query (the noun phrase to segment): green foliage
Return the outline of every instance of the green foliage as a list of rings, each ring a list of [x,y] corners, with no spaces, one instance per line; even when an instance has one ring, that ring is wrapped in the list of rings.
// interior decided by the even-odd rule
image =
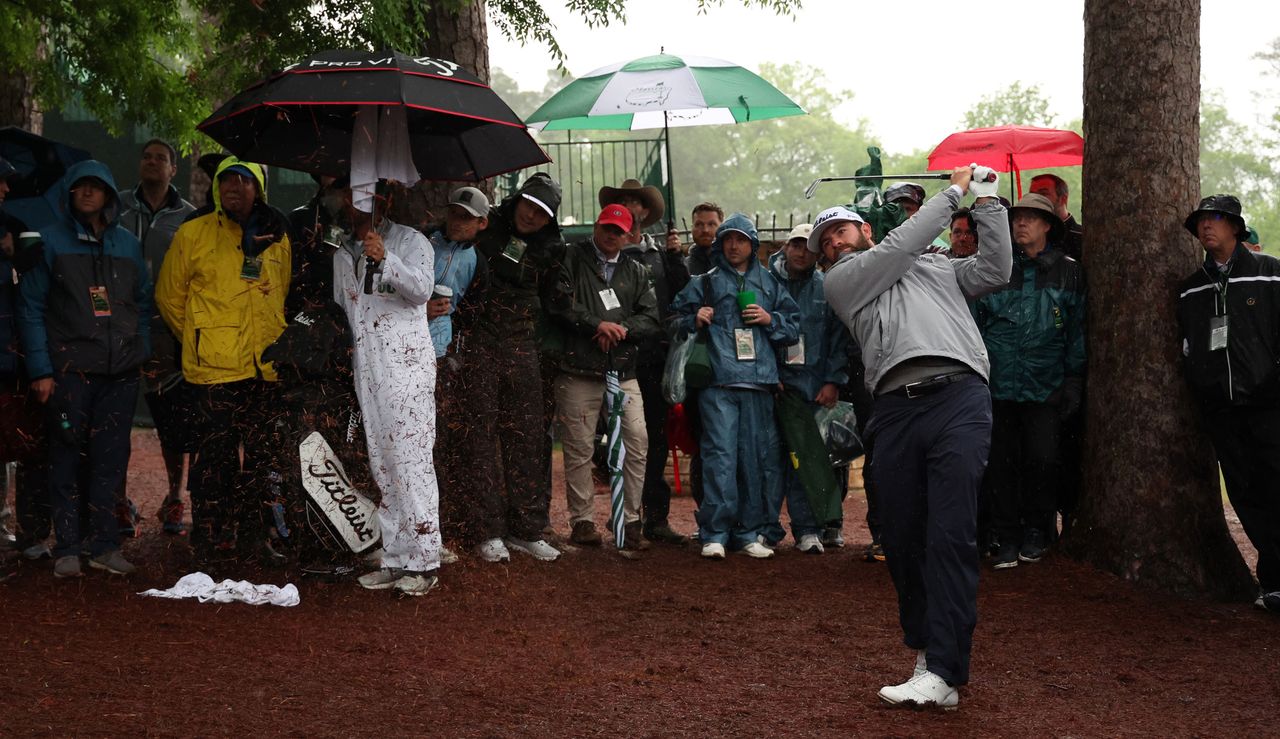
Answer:
[[[832,203],[849,199],[853,190],[836,182],[822,187],[811,201],[804,200],[803,191],[815,177],[850,173],[866,161],[865,148],[874,142],[863,120],[850,129],[833,119],[833,109],[853,96],[851,91],[834,89],[817,69],[800,64],[764,65],[757,71],[806,110],[808,115],[734,125],[672,129],[672,156],[679,215],[686,217],[695,203],[713,199],[728,211],[740,210],[751,215],[760,214],[763,228],[776,214],[780,228],[793,218],[798,223]]]
[[[1049,102],[1036,84],[1024,88],[1020,82],[1015,82],[1006,89],[981,99],[975,106],[966,112],[960,124],[960,130],[1007,125],[1053,126],[1053,118],[1049,111]]]
[[[413,49],[424,34],[426,6],[419,0],[190,0],[184,4],[170,0],[118,0],[90,3],[67,0],[10,0],[0,6],[0,58],[9,59],[11,69],[34,74],[39,104],[48,110],[64,106],[76,95],[113,134],[139,123],[189,149],[196,139],[194,126],[222,100],[266,74],[319,49],[348,47]],[[465,0],[444,0],[454,7]]]

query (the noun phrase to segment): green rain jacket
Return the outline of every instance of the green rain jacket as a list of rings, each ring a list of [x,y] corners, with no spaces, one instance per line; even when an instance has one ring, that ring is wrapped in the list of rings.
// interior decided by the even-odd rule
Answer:
[[[1082,378],[1085,371],[1085,281],[1081,265],[1054,246],[1049,246],[1034,259],[1028,258],[1015,246],[1014,263],[1009,284],[1005,289],[982,297],[975,304],[976,321],[986,344],[991,364],[989,384],[993,399],[1023,402],[1045,402],[1070,378]]]

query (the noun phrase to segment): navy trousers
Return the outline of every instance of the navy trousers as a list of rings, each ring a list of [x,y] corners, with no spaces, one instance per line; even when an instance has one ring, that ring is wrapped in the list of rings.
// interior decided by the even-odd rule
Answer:
[[[1224,479],[1228,497],[1248,537],[1258,552],[1256,575],[1263,592],[1280,591],[1280,409],[1237,406],[1206,411],[1205,416]]]
[[[115,376],[63,373],[54,375],[54,388],[49,407],[51,417],[48,480],[56,541],[54,557],[74,556],[80,553],[83,539],[88,538],[91,556],[96,557],[119,548],[120,544],[115,514],[115,493],[125,476],[130,455],[130,435],[138,391],[139,375],[135,372]],[[81,524],[82,496],[86,496],[90,531],[83,531]]]
[[[976,539],[977,496],[989,453],[992,422],[990,394],[984,382],[976,375],[918,399],[886,394],[876,399],[867,435],[873,451],[870,474],[879,495],[882,540],[887,562],[898,596],[900,622],[907,647],[926,650],[928,669],[954,686],[968,682],[972,635],[977,621],[976,600],[980,559]]]

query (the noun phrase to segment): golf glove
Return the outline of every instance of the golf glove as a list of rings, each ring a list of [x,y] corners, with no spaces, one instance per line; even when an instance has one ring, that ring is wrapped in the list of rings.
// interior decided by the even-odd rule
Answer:
[[[998,174],[989,167],[974,164],[969,165],[973,168],[973,177],[968,190],[977,198],[986,197],[996,197],[998,182]]]

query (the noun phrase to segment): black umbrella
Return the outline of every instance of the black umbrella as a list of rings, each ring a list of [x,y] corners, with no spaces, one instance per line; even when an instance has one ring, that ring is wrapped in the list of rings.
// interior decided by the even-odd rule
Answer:
[[[9,183],[11,188],[8,197],[12,199],[37,197],[45,193],[66,171],[74,163],[90,159],[89,152],[38,135],[17,127],[0,127],[0,156],[11,163],[19,173]]]
[[[9,180],[10,190],[3,205],[5,212],[23,221],[27,227],[37,229],[56,220],[58,216],[44,196],[72,164],[92,158],[89,152],[38,135],[17,127],[0,127],[0,156],[11,163],[18,173]]]
[[[413,164],[423,180],[475,181],[551,161],[529,134],[523,122],[488,86],[454,62],[428,57],[411,57],[392,51],[335,50],[316,53],[238,94],[197,127],[241,159],[318,174],[341,175],[349,172],[356,115],[362,106],[403,106],[406,110]]]

